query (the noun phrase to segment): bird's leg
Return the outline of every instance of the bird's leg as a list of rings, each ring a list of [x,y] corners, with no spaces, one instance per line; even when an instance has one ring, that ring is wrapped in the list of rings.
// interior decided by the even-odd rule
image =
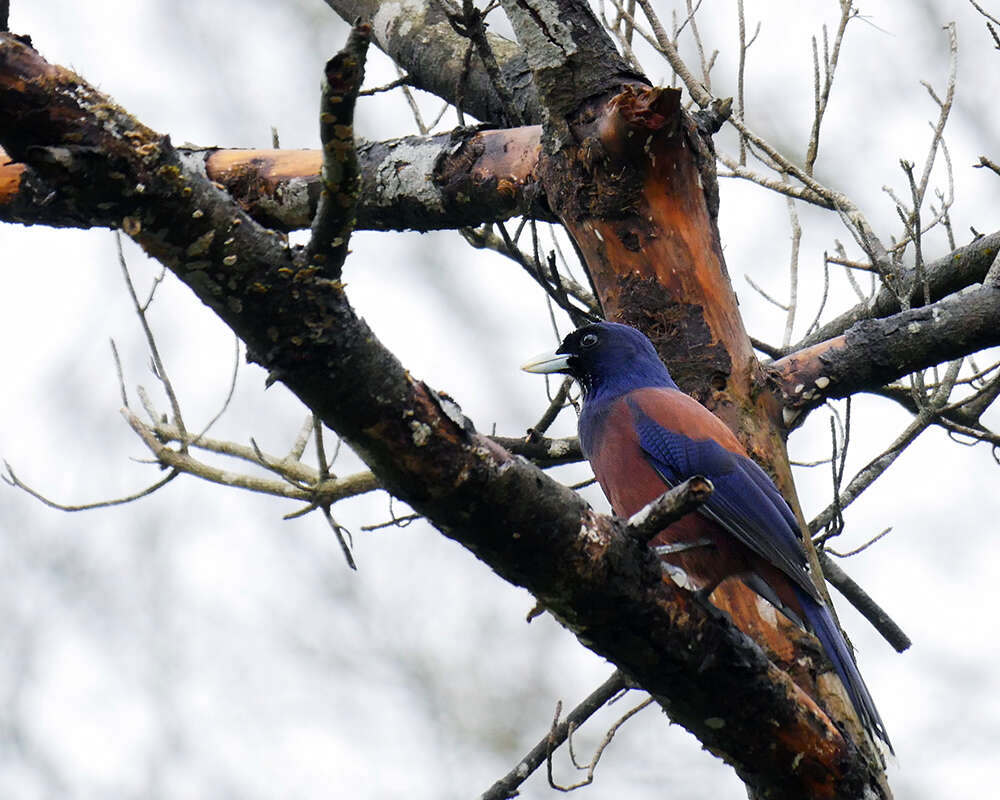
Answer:
[[[653,551],[657,556],[662,557],[682,552],[699,547],[706,546],[711,546],[715,543],[709,539],[699,539],[691,541],[685,541],[675,542],[668,544],[653,546]]]
[[[681,567],[665,560],[666,557],[700,547],[713,546],[714,542],[709,539],[702,538],[693,540],[673,542],[654,546],[650,549],[660,560],[661,571],[674,583],[680,587],[696,593],[701,593],[702,587],[693,581],[686,571]]]

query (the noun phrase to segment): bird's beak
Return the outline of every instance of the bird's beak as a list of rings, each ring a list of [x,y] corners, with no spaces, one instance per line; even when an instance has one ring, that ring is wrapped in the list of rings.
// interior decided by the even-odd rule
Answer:
[[[550,352],[537,355],[521,365],[521,369],[527,372],[544,374],[562,372],[568,370],[568,355]]]

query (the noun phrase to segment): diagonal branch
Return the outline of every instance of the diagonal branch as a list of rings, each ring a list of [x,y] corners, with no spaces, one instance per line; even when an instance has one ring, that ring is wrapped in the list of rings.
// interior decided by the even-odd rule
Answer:
[[[625,676],[617,669],[604,683],[595,690],[568,714],[566,718],[554,726],[518,763],[513,769],[481,795],[480,800],[507,800],[520,794],[517,789],[551,754],[553,750],[565,742],[572,732],[614,697],[629,686]]]
[[[968,288],[929,305],[880,319],[864,320],[853,325],[845,334],[790,354],[766,367],[766,379],[777,391],[787,412],[785,420],[791,420],[819,405],[827,398],[842,398],[861,391],[872,391],[909,373],[993,346],[1000,345],[1000,286],[989,285]]]
[[[971,243],[926,264],[924,268],[924,282],[917,282],[915,269],[902,274],[899,284],[910,288],[909,301],[913,308],[924,304],[924,287],[929,293],[931,301],[936,301],[975,283],[982,281],[1000,250],[1000,231],[976,238]],[[807,336],[789,350],[797,351],[840,335],[853,325],[861,320],[888,316],[901,310],[898,296],[887,287],[882,287],[872,302],[859,304]]]

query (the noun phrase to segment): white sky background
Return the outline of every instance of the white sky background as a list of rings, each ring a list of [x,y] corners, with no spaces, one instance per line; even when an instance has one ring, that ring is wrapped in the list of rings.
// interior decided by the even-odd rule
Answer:
[[[523,624],[533,600],[422,523],[366,534],[359,527],[390,518],[385,494],[338,505],[337,518],[354,532],[360,572],[347,571],[332,535],[318,516],[283,523],[292,505],[180,478],[158,494],[126,507],[67,516],[0,485],[0,798],[179,797],[470,797],[485,789],[546,731],[557,698],[572,706],[612,671],[547,617]],[[993,778],[1000,721],[994,613],[1000,602],[1000,571],[990,535],[1000,513],[999,468],[985,447],[963,448],[933,430],[923,436],[847,514],[846,551],[892,524],[891,536],[844,564],[915,640],[911,651],[899,657],[846,603],[837,602],[900,758],[891,780],[899,798],[962,797]],[[182,143],[267,147],[275,124],[284,147],[316,147],[317,88],[322,63],[342,45],[346,28],[317,0],[288,3],[31,3],[14,1],[10,27],[31,37],[47,60],[74,68],[146,123]],[[118,270],[111,233],[0,226],[0,346],[4,377],[0,401],[0,452],[22,479],[59,501],[77,503],[125,494],[161,477],[124,421],[108,339],[117,341],[130,391],[143,384],[167,410]],[[901,228],[882,185],[906,191],[899,157],[923,164],[937,110],[919,81],[944,89],[948,51],[941,23],[957,18],[960,49],[959,97],[946,135],[956,175],[955,236],[995,230],[999,177],[970,167],[984,153],[997,160],[1000,57],[971,6],[876,3],[848,31],[821,145],[817,177],[851,194],[886,239]],[[414,374],[456,397],[480,428],[515,435],[534,422],[545,404],[540,380],[516,370],[524,358],[554,343],[544,300],[512,263],[469,249],[456,234],[409,235],[358,233],[344,273],[353,304]],[[747,27],[764,22],[747,67],[749,125],[798,158],[804,153],[812,107],[810,35],[836,22],[837,4],[747,3]],[[590,797],[742,798],[742,784],[687,733],[650,708],[626,726],[606,754]],[[786,294],[789,232],[785,202],[750,186],[723,181],[721,222],[726,258],[752,334],[776,343],[785,321],[744,282],[744,272],[777,297]],[[215,413],[227,390],[235,346],[224,326],[169,275],[149,316],[190,428],[197,429]],[[212,433],[283,455],[304,419],[304,410],[280,385],[263,392],[263,371],[241,363],[236,399]],[[830,215],[802,207],[801,308],[796,340],[818,307],[823,251],[850,237]],[[862,397],[855,402],[849,476],[890,443],[908,419],[888,402]],[[735,3],[707,3],[700,33],[720,54],[713,87],[721,97],[735,93]],[[363,138],[385,138],[415,131],[401,94],[362,101],[356,127]],[[793,459],[810,460],[828,455],[829,413],[821,409],[789,442]],[[807,517],[831,499],[827,467],[796,475]],[[137,282],[146,287],[159,270],[129,243],[126,251]],[[834,275],[827,319],[855,302],[844,278]],[[635,696],[580,734],[583,753]],[[368,86],[394,79],[391,66],[373,51]],[[523,787],[526,798],[555,796],[538,774]],[[665,63],[643,57],[652,80],[670,79]],[[942,235],[932,233],[924,250],[931,258],[947,251]],[[346,451],[336,465],[342,475],[361,467]],[[554,432],[568,435],[576,425],[567,411]],[[571,767],[560,758],[557,774],[572,781]]]

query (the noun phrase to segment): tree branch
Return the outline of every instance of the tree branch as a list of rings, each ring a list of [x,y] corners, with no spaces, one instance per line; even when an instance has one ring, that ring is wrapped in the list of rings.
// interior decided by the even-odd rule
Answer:
[[[481,795],[480,800],[506,800],[518,795],[517,788],[550,756],[552,752],[566,741],[570,734],[594,714],[610,700],[628,687],[626,677],[617,669],[608,679],[570,712],[565,719],[554,726],[518,763],[507,775],[497,781],[485,792]]]
[[[321,266],[329,277],[338,277],[348,253],[348,243],[356,221],[356,209],[361,183],[353,126],[355,100],[364,78],[364,65],[371,34],[370,26],[362,24],[354,27],[344,48],[326,63],[322,85],[320,109],[320,137],[322,144],[321,192],[311,227],[311,237],[303,255],[305,263]]]
[[[1000,250],[1000,231],[976,238],[969,244],[926,264],[924,268],[924,277],[931,301],[937,301],[983,279]],[[901,311],[898,295],[884,285],[871,302],[859,304],[818,329],[790,348],[790,352],[798,351],[842,334],[854,324],[864,319],[885,317]],[[899,286],[909,287],[909,300],[913,308],[924,304],[924,281],[918,281],[915,269],[900,275]]]
[[[459,101],[459,86],[463,86],[461,108],[481,121],[504,126],[520,124],[507,116],[503,102],[481,61],[472,61],[466,74],[465,56],[469,41],[454,31],[448,19],[445,4],[418,0],[385,3],[374,0],[324,0],[328,5],[350,25],[359,17],[372,23],[376,43],[398,65],[405,70],[414,85],[454,104]],[[515,43],[488,32],[486,38],[521,119],[528,123],[540,123],[541,114],[534,85],[520,49]]]
[[[848,575],[825,551],[820,550],[819,557],[825,578],[841,592],[849,601],[898,652],[905,652],[912,644],[911,640],[893,619],[875,602],[873,598]]]
[[[693,476],[665,493],[628,518],[628,534],[638,540],[647,543],[666,527],[696,509],[707,500],[713,490],[712,483],[702,476]]]
[[[551,220],[535,174],[540,148],[540,126],[503,130],[458,129],[448,133],[358,144],[357,148],[361,181],[356,230],[421,230],[449,229],[502,221],[519,214]],[[321,150],[224,150],[209,148],[176,148],[186,162],[226,188],[249,215],[262,224],[285,232],[310,227],[321,191],[320,171],[322,160]],[[11,158],[0,148],[0,221],[67,227],[108,227],[120,221],[101,209],[73,208],[36,170]]]
[[[988,285],[968,288],[929,305],[880,319],[864,320],[854,324],[845,334],[803,349],[777,360],[766,368],[766,379],[778,392],[785,408],[795,417],[819,405],[827,398],[842,398],[861,391],[872,391],[909,373],[1000,344],[1000,286]]]

